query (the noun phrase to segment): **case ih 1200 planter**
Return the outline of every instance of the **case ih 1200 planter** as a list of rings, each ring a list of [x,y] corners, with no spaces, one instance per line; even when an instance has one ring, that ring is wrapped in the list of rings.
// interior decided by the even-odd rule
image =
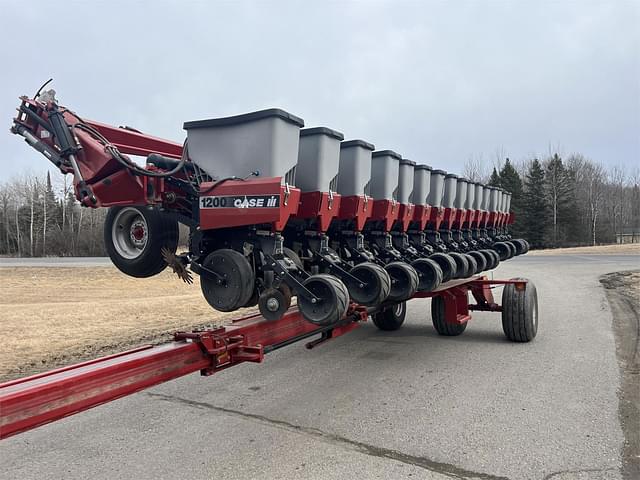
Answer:
[[[187,137],[183,145],[143,134],[128,127],[114,127],[85,119],[56,102],[53,90],[22,98],[12,130],[66,174],[73,174],[76,198],[85,208],[109,207],[104,228],[105,247],[116,268],[133,277],[151,277],[169,266],[183,281],[192,282],[192,272],[199,275],[203,296],[214,309],[226,312],[257,305],[261,315],[240,319],[214,330],[176,333],[174,342],[161,347],[148,347],[0,385],[0,434],[2,438],[198,369],[207,375],[241,362],[262,361],[264,353],[318,334],[308,347],[348,332],[370,317],[380,330],[398,330],[404,321],[407,299],[432,296],[432,323],[440,335],[459,335],[464,331],[470,310],[501,311],[505,336],[514,341],[530,341],[537,333],[537,300],[535,287],[528,280],[490,280],[481,273],[529,249],[526,240],[510,238],[507,227],[515,220],[509,209],[511,193],[407,160],[392,150],[377,150],[365,140],[344,140],[343,134],[325,127],[305,128],[302,119],[277,108],[232,117],[186,122]],[[188,251],[177,252],[179,222],[190,228]],[[491,285],[505,285],[501,307],[493,300]],[[146,166],[140,166],[127,155],[146,156]],[[292,296],[297,297],[297,308],[291,308]],[[477,303],[469,304],[469,291]]]

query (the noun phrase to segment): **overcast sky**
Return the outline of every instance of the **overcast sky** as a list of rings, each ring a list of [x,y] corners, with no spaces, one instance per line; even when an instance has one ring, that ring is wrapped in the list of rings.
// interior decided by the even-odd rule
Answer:
[[[382,149],[392,149],[410,159],[460,173],[467,158],[482,156],[491,164],[499,150],[515,160],[548,153],[550,146],[560,146],[563,153],[579,152],[606,165],[638,166],[640,149],[640,0],[579,1],[333,2],[234,2],[36,1],[0,0],[0,123],[7,127],[0,132],[0,182],[26,169],[43,171],[47,161],[7,131],[20,94],[32,95],[42,82],[52,76],[60,102],[86,117],[117,125],[126,124],[155,135],[183,141],[183,121],[224,116],[277,106],[304,118],[307,126],[328,126],[344,132],[346,138],[362,138]]]

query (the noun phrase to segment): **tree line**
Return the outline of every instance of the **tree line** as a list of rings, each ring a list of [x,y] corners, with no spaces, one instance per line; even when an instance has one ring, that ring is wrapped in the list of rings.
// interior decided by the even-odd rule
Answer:
[[[636,241],[640,241],[640,172],[637,167],[632,171],[627,171],[624,167],[614,166],[607,169],[602,165],[586,158],[580,154],[573,154],[564,159],[556,152],[543,159],[533,158],[515,163],[507,158],[488,175],[485,163],[481,159],[471,159],[466,163],[464,175],[475,181],[479,181],[503,188],[513,193],[511,209],[515,214],[515,223],[510,230],[514,236],[526,238],[534,248],[591,245],[614,243],[627,234]]]
[[[50,256],[105,256],[103,237],[103,224],[107,209],[98,209],[84,208],[76,201],[70,176],[56,176],[60,182],[54,189],[49,172],[43,176],[32,174],[24,174],[0,185],[0,255],[23,257]]]
[[[616,242],[618,235],[627,232],[636,232],[635,240],[640,239],[640,173],[638,168],[631,172],[616,166],[606,169],[601,165],[578,154],[569,155],[565,160],[559,154],[550,154],[547,158],[540,160],[536,158],[515,162],[508,159],[501,163],[500,154],[491,174],[482,158],[469,159],[465,166],[463,175],[473,181],[479,181],[504,188],[513,193],[511,209],[515,214],[516,222],[510,229],[514,236],[526,238],[534,248],[604,244]],[[0,255],[24,257],[47,256],[104,256],[103,225],[106,209],[81,208],[74,196],[70,176],[55,175],[55,186],[48,171],[46,175],[24,174],[0,185]]]

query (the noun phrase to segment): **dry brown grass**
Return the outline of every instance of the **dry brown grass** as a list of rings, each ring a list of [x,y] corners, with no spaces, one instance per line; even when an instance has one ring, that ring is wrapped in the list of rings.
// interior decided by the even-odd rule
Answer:
[[[193,285],[187,285],[167,271],[150,279],[137,279],[126,276],[113,267],[71,267],[41,268],[20,267],[16,268],[0,268],[0,283],[3,295],[0,299],[0,334],[3,339],[3,347],[0,351],[0,381],[26,375],[106,354],[118,352],[131,347],[147,343],[157,343],[170,340],[170,333],[179,330],[190,330],[199,326],[221,323],[232,314],[223,315],[213,310],[203,299],[197,277]]]
[[[622,244],[614,245],[592,246],[568,248],[552,249],[532,250],[526,255],[542,255],[565,254],[636,254],[636,255],[640,254],[640,243],[633,244]]]

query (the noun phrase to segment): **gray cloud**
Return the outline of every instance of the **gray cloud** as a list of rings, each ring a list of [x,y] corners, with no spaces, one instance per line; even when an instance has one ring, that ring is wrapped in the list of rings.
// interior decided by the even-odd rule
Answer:
[[[51,75],[61,102],[87,117],[117,125],[126,124],[156,135],[182,141],[182,121],[234,114],[278,105],[304,118],[307,126],[324,125],[343,131],[347,138],[363,138],[414,160],[458,172],[470,155],[493,159],[497,148],[513,158],[546,153],[549,145],[560,145],[565,153],[577,151],[606,164],[638,165],[640,152],[640,1],[599,2],[497,1],[471,2],[124,2],[1,2],[0,50],[0,116],[8,127],[20,94],[31,93]],[[8,133],[0,135],[1,181],[26,168],[44,170],[45,160]]]

